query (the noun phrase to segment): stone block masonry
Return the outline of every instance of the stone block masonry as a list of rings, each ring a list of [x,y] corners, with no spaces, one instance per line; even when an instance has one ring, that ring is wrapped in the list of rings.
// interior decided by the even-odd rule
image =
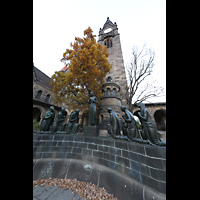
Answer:
[[[162,194],[166,194],[166,147],[158,147],[147,145],[123,141],[115,140],[111,138],[103,137],[96,137],[73,135],[68,135],[38,134],[33,133],[33,159],[37,159],[58,158],[67,159],[71,158],[86,161],[88,161],[99,164],[126,175],[129,177],[155,191]]]

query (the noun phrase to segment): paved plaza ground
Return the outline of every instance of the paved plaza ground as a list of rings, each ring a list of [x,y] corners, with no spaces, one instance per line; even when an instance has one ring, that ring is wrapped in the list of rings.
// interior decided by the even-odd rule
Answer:
[[[76,193],[72,193],[74,192],[70,189],[66,190],[58,186],[35,186],[37,187],[33,187],[33,200],[86,200],[86,198],[84,197],[80,198],[80,196]]]

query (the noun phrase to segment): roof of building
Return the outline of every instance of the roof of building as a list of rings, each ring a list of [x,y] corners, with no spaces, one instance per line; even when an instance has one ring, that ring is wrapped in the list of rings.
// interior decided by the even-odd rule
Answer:
[[[36,67],[35,67],[33,63],[33,69],[35,73],[35,75],[37,82],[45,86],[49,89],[52,89],[53,87],[54,86],[49,86],[51,79],[51,78],[41,71]]]
[[[112,20],[111,22],[108,16],[107,19],[107,20],[104,25],[103,28],[104,29],[107,24],[112,25],[110,26],[114,26],[114,23],[113,25]],[[116,22],[115,23],[116,25]]]
[[[60,71],[64,71],[64,72],[68,69],[67,65],[63,67]]]

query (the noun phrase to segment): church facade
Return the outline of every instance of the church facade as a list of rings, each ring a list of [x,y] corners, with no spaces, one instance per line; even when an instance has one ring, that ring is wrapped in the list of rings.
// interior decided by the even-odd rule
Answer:
[[[112,68],[110,73],[108,73],[105,79],[105,83],[102,88],[103,97],[98,109],[98,123],[102,129],[107,130],[107,123],[109,119],[109,116],[106,108],[111,107],[115,111],[120,119],[122,114],[121,109],[122,103],[123,105],[126,103],[125,96],[126,78],[124,65],[121,48],[120,39],[118,31],[117,24],[115,23],[113,24],[107,17],[107,20],[103,26],[99,31],[98,41],[102,46],[106,45],[109,54],[108,61],[112,64]],[[42,102],[48,107],[51,103],[53,106],[53,93],[49,85],[51,79],[42,72],[33,65],[33,96],[34,102],[38,101]],[[88,124],[88,114],[84,111],[79,113],[79,122],[81,125],[83,127]],[[67,121],[72,111],[67,109],[67,107],[63,105],[59,105],[59,107],[65,107],[67,115],[66,120]],[[35,118],[37,118],[41,122],[44,115],[44,108],[39,117],[39,114],[35,114]],[[64,66],[60,71],[66,72],[68,67]],[[35,110],[40,108],[38,106],[34,105]]]
[[[120,36],[116,22],[114,23],[107,17],[106,21],[102,28],[99,29],[98,42],[103,46],[107,46],[107,50],[109,54],[108,60],[112,65],[111,72],[107,74],[105,78],[105,82],[102,87],[102,91],[103,95],[101,102],[98,106],[97,115],[99,131],[99,135],[107,135],[107,125],[109,122],[109,114],[106,109],[111,108],[117,115],[121,122],[122,116],[121,106],[127,106],[126,97],[127,81],[126,76],[123,58],[120,39]],[[33,65],[33,120],[34,118],[41,123],[46,111],[48,111],[51,105],[55,107],[55,117],[61,109],[61,107],[64,107],[66,111],[66,118],[65,122],[68,123],[69,116],[74,110],[69,110],[65,105],[61,105],[57,106],[53,104],[53,94],[52,89],[49,85],[50,81],[50,77],[49,77],[42,72]],[[81,128],[84,128],[84,126],[88,126],[88,111],[80,111],[79,114],[79,123]],[[59,71],[67,72],[67,67],[65,66]],[[154,116],[152,116],[152,117],[154,121]]]
[[[54,105],[54,104],[53,101],[54,95],[52,91],[52,87],[50,86],[49,85],[50,81],[50,77],[49,77],[44,73],[34,66],[34,62],[33,65],[33,121],[34,119],[38,122],[41,123],[44,117],[46,112],[49,110],[50,106],[54,106],[54,111],[56,116],[57,115],[61,108],[58,106]]]

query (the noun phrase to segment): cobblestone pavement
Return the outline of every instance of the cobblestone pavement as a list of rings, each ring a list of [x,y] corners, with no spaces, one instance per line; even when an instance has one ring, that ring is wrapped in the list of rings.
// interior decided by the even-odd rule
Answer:
[[[72,193],[74,192],[70,189],[66,190],[58,186],[36,186],[38,187],[33,187],[33,200],[86,200],[86,198],[84,197],[80,198],[80,196],[76,193]]]

